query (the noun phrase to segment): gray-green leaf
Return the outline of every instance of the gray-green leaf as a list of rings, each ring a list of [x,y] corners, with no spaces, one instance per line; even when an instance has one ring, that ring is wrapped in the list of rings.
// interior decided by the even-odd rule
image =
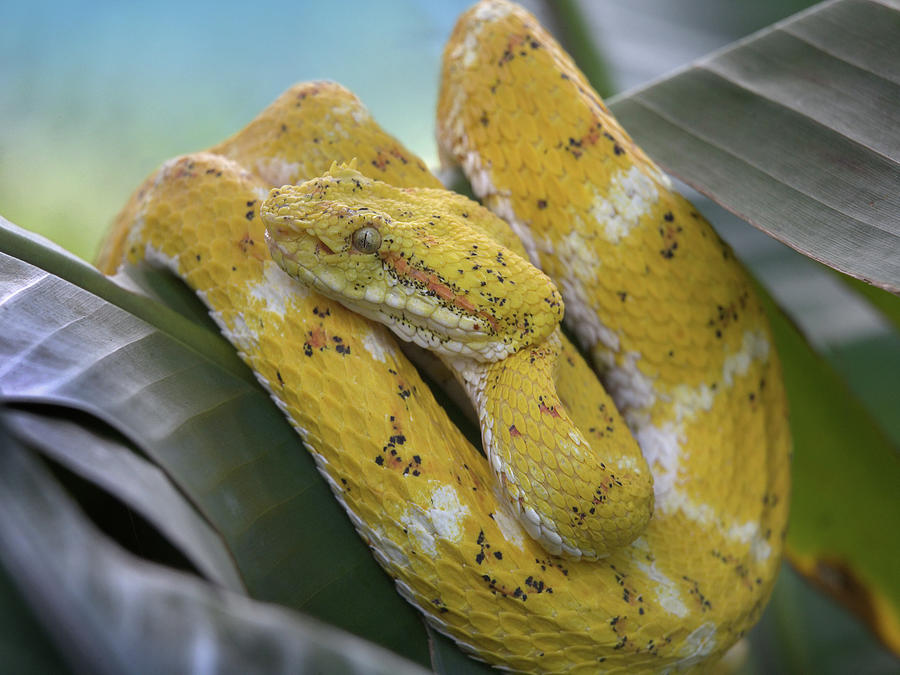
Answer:
[[[26,411],[10,409],[3,417],[11,433],[24,443],[64,466],[72,472],[114,495],[143,516],[163,534],[209,579],[230,590],[245,593],[243,583],[231,557],[219,536],[175,487],[161,470],[135,453],[126,442],[100,430],[91,430],[73,421]]]
[[[611,108],[637,142],[667,170],[749,222],[805,254],[846,273],[900,294],[900,20],[900,5],[893,1],[838,0],[827,2],[695,63],[692,67],[650,86],[612,99]]]
[[[194,577],[139,560],[121,550],[94,529],[35,456],[9,437],[0,426],[0,512],[0,560],[75,671],[115,674],[197,672],[236,673],[288,673],[311,672],[420,675],[425,671],[411,663],[355,637],[289,611],[216,588]]]

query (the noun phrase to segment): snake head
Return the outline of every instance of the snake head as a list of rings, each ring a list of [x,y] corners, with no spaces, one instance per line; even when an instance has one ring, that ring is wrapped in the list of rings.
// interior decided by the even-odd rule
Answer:
[[[301,191],[296,185],[273,189],[263,206],[263,219],[267,226],[266,239],[275,261],[292,276],[330,297],[340,300],[356,301],[365,300],[367,290],[371,295],[381,284],[379,251],[382,245],[382,231],[387,224],[383,216],[364,208],[353,208],[334,201],[318,201],[313,193]]]
[[[445,206],[449,192],[431,189],[398,188],[367,178],[350,166],[333,166],[327,174],[300,185],[273,189],[261,208],[261,217],[267,229],[266,239],[274,259],[288,274],[356,312],[387,325],[401,338],[448,356],[463,355],[481,361],[496,361],[550,334],[562,317],[563,303],[552,282],[528,262],[469,225]]]

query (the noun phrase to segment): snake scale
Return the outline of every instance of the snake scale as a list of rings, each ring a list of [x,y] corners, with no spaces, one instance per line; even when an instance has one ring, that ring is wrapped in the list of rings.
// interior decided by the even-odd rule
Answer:
[[[305,83],[288,90],[238,134],[209,150],[170,159],[140,186],[116,220],[98,260],[105,272],[142,261],[169,267],[203,299],[218,324],[290,420],[356,528],[403,596],[470,654],[506,669],[530,672],[654,672],[702,670],[734,644],[760,616],[777,574],[787,517],[790,443],[784,391],[769,329],[750,280],[728,247],[623,131],[565,53],[528,13],[504,0],[483,0],[461,17],[445,50],[437,130],[443,156],[461,165],[485,207],[443,190],[421,160],[381,129],[354,95],[333,82]],[[403,337],[438,350],[475,399],[484,398],[479,412],[487,459],[451,423],[387,329],[307,285],[349,302],[370,301],[362,311],[389,324]],[[287,271],[301,278],[298,225],[311,229],[304,255],[315,264],[336,260],[301,283],[287,274],[269,252],[266,223],[273,250]],[[557,325],[565,307],[564,322],[591,360],[607,391]]]

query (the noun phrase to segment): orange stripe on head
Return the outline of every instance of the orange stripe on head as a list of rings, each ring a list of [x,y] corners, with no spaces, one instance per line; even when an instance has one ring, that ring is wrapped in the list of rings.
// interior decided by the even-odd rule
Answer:
[[[475,315],[489,324],[493,332],[497,333],[498,323],[497,319],[485,311],[478,310],[474,303],[465,295],[457,293],[446,284],[442,282],[439,276],[434,273],[422,271],[409,264],[409,262],[399,254],[394,252],[382,253],[382,258],[400,276],[412,279],[424,285],[426,289],[432,292],[441,299],[466,312]],[[477,325],[476,330],[481,329]]]

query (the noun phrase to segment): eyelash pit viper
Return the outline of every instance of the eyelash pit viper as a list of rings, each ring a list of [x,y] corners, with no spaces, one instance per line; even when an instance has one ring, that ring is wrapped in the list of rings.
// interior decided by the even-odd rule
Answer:
[[[769,330],[750,280],[727,246],[618,125],[565,53],[528,13],[506,1],[484,0],[461,17],[445,51],[438,128],[442,153],[463,166],[477,195],[515,231],[480,205],[443,190],[421,160],[380,129],[356,97],[335,83],[320,82],[295,85],[235,136],[208,150],[171,159],[141,185],[118,216],[97,262],[105,272],[143,261],[169,267],[194,290],[298,432],[341,505],[401,594],[466,651],[499,667],[526,672],[654,672],[704,670],[758,620],[777,574],[787,517],[790,443],[784,390]],[[385,328],[326,296],[347,298],[406,338],[438,350],[478,401],[487,460],[454,427]],[[609,396],[558,328],[565,302],[565,324],[594,363]],[[269,252],[265,219],[274,251],[289,272],[302,278],[301,257],[320,267],[302,284],[285,273]]]

